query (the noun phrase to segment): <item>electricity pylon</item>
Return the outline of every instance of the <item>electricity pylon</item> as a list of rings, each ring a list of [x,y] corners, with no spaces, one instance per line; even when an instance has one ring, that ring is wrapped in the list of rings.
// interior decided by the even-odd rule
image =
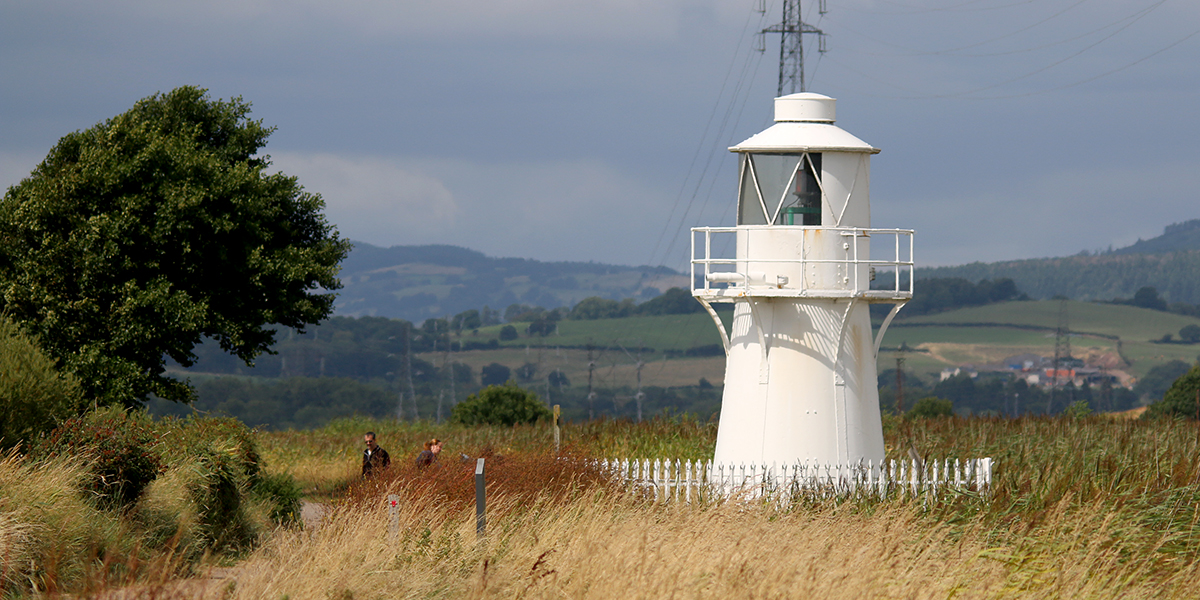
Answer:
[[[824,32],[802,20],[800,0],[782,0],[782,18],[781,22],[761,30],[758,50],[765,52],[765,33],[780,33],[780,53],[777,96],[783,96],[786,88],[788,94],[806,91],[805,81],[803,35],[807,34],[816,35],[818,39],[818,51],[822,53],[826,52]],[[825,0],[819,0],[819,14],[825,14]],[[761,3],[759,11],[765,13],[765,3]]]

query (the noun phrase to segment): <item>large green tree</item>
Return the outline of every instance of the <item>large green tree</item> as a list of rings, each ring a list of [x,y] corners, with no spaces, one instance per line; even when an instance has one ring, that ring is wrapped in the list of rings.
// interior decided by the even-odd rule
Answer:
[[[323,217],[321,196],[305,192],[294,177],[269,172],[269,156],[257,154],[275,129],[249,119],[250,105],[239,98],[213,101],[202,88],[183,87],[138,101],[132,109],[93,127],[64,136],[30,176],[8,190],[0,204],[0,302],[4,311],[39,341],[47,353],[81,381],[85,394],[103,404],[137,405],[149,394],[181,402],[193,396],[188,384],[165,375],[165,356],[189,367],[194,360],[193,348],[206,336],[248,363],[272,346],[276,325],[297,328],[320,321],[331,313],[338,266],[350,246]]]
[[[1162,400],[1150,405],[1143,417],[1151,418],[1165,416],[1173,416],[1200,419],[1200,364],[1197,364],[1177,379],[1166,392]]]

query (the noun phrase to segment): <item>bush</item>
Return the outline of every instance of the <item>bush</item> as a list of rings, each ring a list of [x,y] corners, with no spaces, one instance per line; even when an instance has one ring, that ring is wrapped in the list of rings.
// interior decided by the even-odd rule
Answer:
[[[291,475],[284,473],[270,474],[262,476],[251,490],[252,494],[266,501],[270,507],[269,516],[273,522],[284,525],[290,525],[299,522],[302,505],[301,500],[302,492],[300,487]]]
[[[187,471],[182,485],[194,509],[197,532],[202,548],[235,551],[250,547],[265,524],[265,518],[280,524],[296,523],[300,510],[300,489],[290,475],[264,475],[261,470],[261,458],[254,432],[236,419],[207,417],[203,418],[190,417],[186,419],[167,419],[163,421],[164,436],[178,442],[178,447],[170,450],[175,458],[172,467]],[[265,515],[254,514],[259,507]]]
[[[1189,372],[1190,364],[1180,360],[1173,360],[1156,366],[1151,369],[1134,385],[1133,390],[1140,398],[1148,399],[1152,402],[1162,399],[1166,391],[1181,377]]]
[[[499,334],[499,339],[502,341],[511,341],[518,338],[518,333],[516,329],[513,325],[509,324],[501,328]]]
[[[0,448],[10,448],[20,444],[27,445],[40,436],[51,431],[63,421],[77,415],[81,408],[81,395],[78,381],[71,375],[61,374],[56,370],[54,361],[44,354],[34,340],[22,333],[16,325],[7,319],[0,317]]]
[[[552,416],[551,411],[543,405],[537,395],[521,388],[510,382],[502,386],[492,385],[485,388],[478,393],[468,396],[466,400],[454,407],[451,417],[451,422],[466,425],[503,425],[510,426],[522,423],[534,423],[540,420],[549,420]]]
[[[143,412],[127,410],[116,406],[101,409],[66,421],[40,442],[34,453],[43,459],[59,457],[89,463],[89,475],[86,489],[95,497],[102,508],[121,509],[129,507],[164,468],[159,452],[152,420]]]
[[[494,362],[481,367],[481,385],[487,386],[492,385],[502,385],[512,377],[512,371],[507,366]]]
[[[1179,334],[1180,339],[1187,343],[1200,343],[1200,325],[1193,324],[1189,324],[1180,329]]]
[[[65,593],[79,591],[83,582],[96,572],[98,564],[98,550],[102,549],[104,562],[138,569],[140,555],[148,549],[124,534],[121,516],[98,509],[79,491],[91,478],[84,464],[69,457],[39,460],[11,452],[0,456],[0,598],[62,597],[91,597],[85,594],[75,596]]]
[[[931,396],[918,400],[909,411],[905,412],[905,416],[911,418],[932,418],[953,416],[953,410],[952,401]]]
[[[1166,416],[1174,416],[1195,419],[1200,415],[1200,365],[1196,365],[1174,381],[1165,394],[1162,400],[1149,406],[1143,417],[1152,418]]]
[[[703,307],[692,295],[690,290],[674,287],[657,297],[640,304],[637,308],[637,313],[643,315],[689,314],[704,311]]]
[[[632,298],[619,302],[615,300],[594,296],[582,300],[572,308],[568,315],[569,320],[593,320],[619,318],[629,316],[636,310]]]

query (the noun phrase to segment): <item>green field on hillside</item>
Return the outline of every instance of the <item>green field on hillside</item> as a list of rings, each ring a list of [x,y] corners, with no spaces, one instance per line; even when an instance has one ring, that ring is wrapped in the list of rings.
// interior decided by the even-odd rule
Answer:
[[[1065,301],[1069,328],[1073,332],[1118,336],[1124,341],[1147,341],[1160,338],[1166,333],[1175,334],[1183,327],[1190,324],[1200,324],[1200,319],[1169,313],[1130,306],[1072,301]],[[1027,301],[1023,302],[1008,302],[904,319],[898,317],[897,324],[930,324],[997,323],[1043,327],[1053,329],[1058,325],[1061,301]]]
[[[946,367],[967,364],[995,364],[1012,355],[1031,353],[1052,357],[1062,301],[1009,302],[908,318],[898,317],[887,331],[879,361],[880,371],[894,367],[894,353],[888,350],[904,344],[919,351],[908,353],[908,369],[931,376]],[[1200,345],[1153,343],[1167,333],[1176,335],[1183,326],[1200,323],[1200,319],[1130,306],[1066,301],[1073,356],[1094,360],[1118,360],[1117,337],[1121,343],[1120,355],[1133,363],[1114,362],[1108,367],[1123,370],[1138,378],[1155,366],[1171,360],[1195,361],[1200,352]],[[667,350],[679,351],[721,343],[716,328],[706,313],[683,315],[650,316],[585,321],[565,320],[558,323],[558,333],[543,337],[523,335],[524,323],[515,323],[522,332],[520,339],[502,343],[509,348],[493,351],[500,363],[514,362],[511,349],[530,347],[583,347],[590,343],[598,347],[624,346],[631,349],[640,344],[660,352]],[[476,335],[462,338],[484,340],[498,337],[500,326],[483,328]]]
[[[1053,332],[1058,325],[1062,301],[1027,301],[1003,303],[896,320],[886,334],[883,346],[894,347],[904,343],[911,347],[933,351],[925,356],[912,355],[914,359],[927,370],[942,365],[995,362],[1007,356],[1029,352],[1050,356],[1054,354],[1055,338]],[[1200,345],[1155,343],[1166,333],[1176,335],[1183,326],[1200,323],[1200,319],[1130,306],[1066,301],[1068,328],[1071,332],[1072,354],[1077,357],[1094,357],[1106,353],[1115,356],[1117,339],[1121,342],[1121,355],[1133,364],[1110,365],[1140,377],[1155,366],[1172,360],[1195,361],[1200,353]],[[889,366],[881,355],[880,369]]]
[[[525,323],[514,323],[522,335],[519,339],[500,343],[505,346],[523,347],[529,345],[584,347],[590,343],[599,346],[623,346],[630,348],[640,345],[653,348],[657,351],[672,350],[684,351],[690,348],[722,343],[716,327],[707,313],[695,313],[684,315],[641,316],[616,319],[586,320],[565,320],[558,322],[558,332],[545,337],[528,337],[524,335]],[[478,339],[499,338],[500,325],[479,329]],[[728,327],[728,312],[725,320]]]

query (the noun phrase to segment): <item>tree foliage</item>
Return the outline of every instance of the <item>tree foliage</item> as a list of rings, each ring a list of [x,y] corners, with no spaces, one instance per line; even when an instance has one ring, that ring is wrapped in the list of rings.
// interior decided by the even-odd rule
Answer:
[[[670,288],[663,294],[639,304],[628,298],[620,301],[595,296],[583,299],[573,307],[567,317],[573,320],[591,320],[621,318],[632,316],[650,315],[685,314],[704,311],[702,305],[691,295],[690,291],[679,288]]]
[[[239,98],[213,101],[202,88],[183,87],[138,101],[132,109],[93,127],[64,136],[30,176],[8,190],[0,205],[0,299],[3,309],[38,339],[47,353],[79,378],[86,394],[102,403],[137,404],[149,394],[182,401],[193,396],[187,384],[164,375],[164,355],[187,367],[194,361],[193,347],[207,336],[247,363],[271,348],[276,332],[271,323],[298,329],[321,320],[331,313],[338,264],[350,247],[324,219],[322,198],[305,192],[294,177],[268,171],[270,157],[257,155],[274,129],[249,119],[250,106]]]
[[[510,367],[494,362],[481,367],[481,385],[487,386],[496,385],[502,385],[512,377],[512,372]]]
[[[913,300],[905,306],[905,314],[910,316],[940,312],[970,306],[978,306],[1020,298],[1021,294],[1014,282],[1010,279],[1000,279],[993,281],[985,279],[975,283],[959,278],[930,278],[916,281]]]
[[[1145,414],[1145,417],[1176,416],[1194,419],[1200,418],[1200,363],[1176,379],[1167,391],[1161,401],[1150,405]]]
[[[1152,367],[1134,386],[1133,391],[1140,397],[1153,402],[1163,398],[1165,393],[1177,379],[1187,373],[1191,367],[1186,362],[1179,360],[1174,360]]]
[[[1069,257],[1019,260],[991,263],[972,263],[960,266],[923,269],[921,273],[938,278],[958,277],[971,280],[1011,278],[1023,292],[1035,298],[1047,298],[1059,294],[1078,300],[1106,300],[1131,296],[1144,287],[1153,286],[1159,294],[1173,303],[1200,303],[1200,250],[1181,250],[1165,254],[1127,254],[1081,255]]]
[[[1200,325],[1193,324],[1189,324],[1180,329],[1179,334],[1180,339],[1187,343],[1200,343]]]
[[[61,422],[74,417],[81,409],[78,383],[73,376],[61,374],[55,369],[54,361],[45,355],[34,341],[20,331],[16,325],[8,319],[0,318],[0,449],[22,444],[28,445],[41,434],[51,431]]]
[[[500,425],[511,426],[516,424],[531,423],[551,418],[551,412],[539,399],[535,393],[525,390],[513,384],[506,384],[501,386],[495,385],[484,388],[477,394],[472,394],[464,401],[453,408],[451,422],[467,425]]]
[[[924,397],[917,401],[909,411],[906,411],[905,416],[912,418],[927,418],[946,417],[953,416],[953,405],[951,400],[934,397]]]

